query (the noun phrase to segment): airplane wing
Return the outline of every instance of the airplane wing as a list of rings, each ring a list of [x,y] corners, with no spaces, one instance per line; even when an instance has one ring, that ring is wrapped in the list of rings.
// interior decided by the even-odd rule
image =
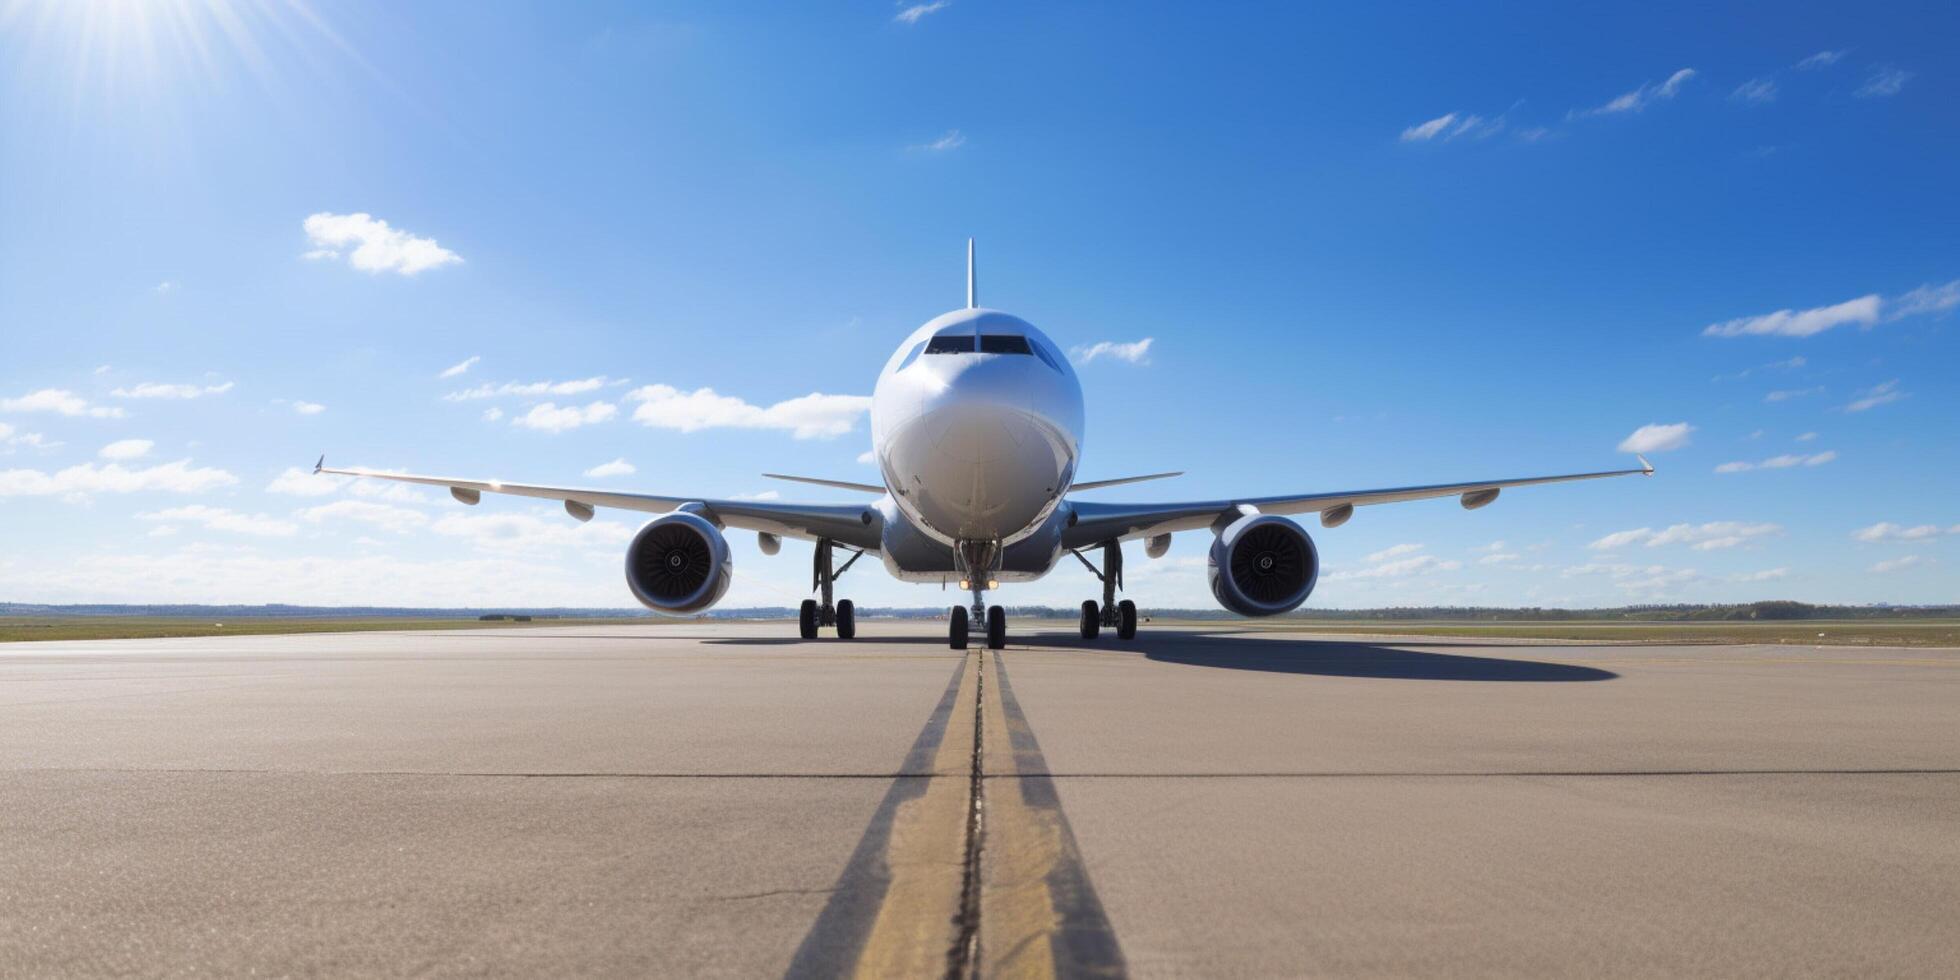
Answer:
[[[883,517],[876,508],[867,504],[845,505],[805,504],[627,493],[610,490],[557,487],[357,469],[325,468],[323,457],[314,472],[449,488],[451,495],[465,504],[476,504],[485,492],[563,501],[569,515],[580,520],[590,520],[594,508],[610,508],[662,514],[689,503],[702,504],[727,527],[811,540],[826,538],[863,550],[879,551]]]
[[[1074,524],[1064,531],[1063,543],[1066,548],[1084,548],[1110,541],[1149,537],[1175,531],[1204,528],[1248,505],[1259,512],[1283,515],[1319,512],[1324,526],[1333,527],[1345,522],[1356,506],[1458,496],[1466,509],[1475,509],[1494,501],[1501,489],[1524,486],[1634,475],[1652,475],[1654,468],[1640,456],[1641,468],[1584,473],[1345,492],[1237,498],[1183,503],[1130,504],[1069,501],[1074,515]]]

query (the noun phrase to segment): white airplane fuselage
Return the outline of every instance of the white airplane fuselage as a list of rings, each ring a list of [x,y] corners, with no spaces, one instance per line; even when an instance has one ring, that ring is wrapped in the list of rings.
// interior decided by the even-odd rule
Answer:
[[[940,581],[959,576],[1024,582],[1046,572],[1061,552],[1057,510],[1075,477],[1083,439],[1083,402],[1080,384],[1066,357],[1046,336],[1026,321],[999,311],[972,307],[944,314],[919,327],[893,354],[876,383],[871,411],[873,450],[887,488],[884,562],[893,575],[912,581]]]

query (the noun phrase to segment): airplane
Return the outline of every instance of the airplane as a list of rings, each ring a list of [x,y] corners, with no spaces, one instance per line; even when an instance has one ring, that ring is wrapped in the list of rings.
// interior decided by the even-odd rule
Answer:
[[[949,647],[966,650],[971,635],[982,631],[988,648],[1003,648],[1008,633],[1004,609],[985,605],[985,593],[1007,583],[1034,581],[1073,555],[1101,581],[1103,598],[1081,603],[1079,634],[1090,641],[1109,627],[1125,642],[1136,636],[1139,613],[1131,599],[1115,599],[1123,584],[1123,543],[1141,540],[1147,557],[1162,558],[1176,533],[1203,530],[1212,534],[1206,571],[1214,597],[1225,609],[1251,617],[1273,616],[1298,608],[1313,591],[1321,568],[1311,536],[1287,515],[1317,513],[1322,528],[1338,528],[1361,506],[1455,496],[1466,510],[1485,507],[1505,488],[1655,473],[1644,457],[1631,469],[1382,489],[1238,497],[1164,503],[1108,503],[1076,498],[1079,493],[1183,475],[1179,471],[1077,482],[1085,427],[1081,385],[1068,359],[1046,335],[1021,318],[979,305],[972,239],[968,239],[966,307],[935,317],[914,331],[889,358],[876,382],[871,407],[872,448],[883,482],[877,484],[770,473],[766,477],[866,494],[864,503],[812,504],[634,493],[328,467],[323,454],[313,472],[445,487],[459,503],[476,505],[484,492],[560,500],[571,518],[588,522],[600,507],[662,514],[639,529],[626,551],[625,578],[632,596],[657,614],[692,615],[707,610],[725,595],[734,576],[726,529],[755,532],[762,553],[776,556],[785,537],[814,541],[812,592],[799,606],[799,635],[814,640],[825,627],[847,641],[857,633],[851,600],[834,600],[835,581],[869,553],[902,582],[957,584],[971,595],[971,608],[953,606],[948,617]],[[1085,552],[1100,551],[1100,567]]]

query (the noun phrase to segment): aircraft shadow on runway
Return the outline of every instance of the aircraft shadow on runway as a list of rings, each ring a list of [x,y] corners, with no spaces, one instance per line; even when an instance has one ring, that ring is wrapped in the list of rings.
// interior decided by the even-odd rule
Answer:
[[[1401,645],[1326,639],[1286,639],[1258,633],[1176,631],[1141,635],[1134,641],[1122,643],[1109,638],[1089,642],[1059,631],[1010,637],[1008,647],[1109,654],[1140,653],[1151,661],[1209,668],[1354,678],[1503,682],[1581,682],[1611,680],[1621,675],[1601,668],[1574,664],[1405,649],[1401,646],[1478,648],[1488,644],[1419,641]],[[704,643],[719,645],[788,645],[825,642],[794,638],[746,637],[706,639]],[[918,637],[876,636],[847,641],[852,644],[917,644]]]
[[[1574,664],[1412,650],[1379,643],[1333,640],[1266,639],[1199,634],[1170,634],[1140,645],[1145,656],[1154,661],[1215,668],[1337,677],[1494,682],[1574,682],[1612,680],[1620,675],[1600,668]]]

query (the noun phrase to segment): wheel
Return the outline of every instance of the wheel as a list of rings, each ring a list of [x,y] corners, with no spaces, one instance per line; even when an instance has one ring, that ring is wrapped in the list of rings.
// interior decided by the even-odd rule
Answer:
[[[952,609],[949,621],[949,645],[951,649],[962,650],[967,649],[969,631],[967,610],[962,606],[957,606]]]
[[[804,639],[815,639],[818,635],[818,627],[819,619],[817,602],[811,598],[802,601],[799,611],[799,634]]]
[[[1097,638],[1100,628],[1100,612],[1097,603],[1093,600],[1085,600],[1081,607],[1080,630],[1081,637],[1086,640],[1093,640]]]
[[[1118,631],[1118,638],[1125,641],[1133,639],[1136,635],[1138,620],[1135,604],[1131,600],[1125,599],[1119,602],[1118,607],[1119,618]]]
[[[1004,648],[1006,637],[1006,615],[1002,606],[996,606],[989,607],[987,615],[987,644],[990,649],[1000,649]]]
[[[836,630],[838,639],[849,640],[855,638],[855,624],[854,605],[851,600],[839,600],[835,607]]]

